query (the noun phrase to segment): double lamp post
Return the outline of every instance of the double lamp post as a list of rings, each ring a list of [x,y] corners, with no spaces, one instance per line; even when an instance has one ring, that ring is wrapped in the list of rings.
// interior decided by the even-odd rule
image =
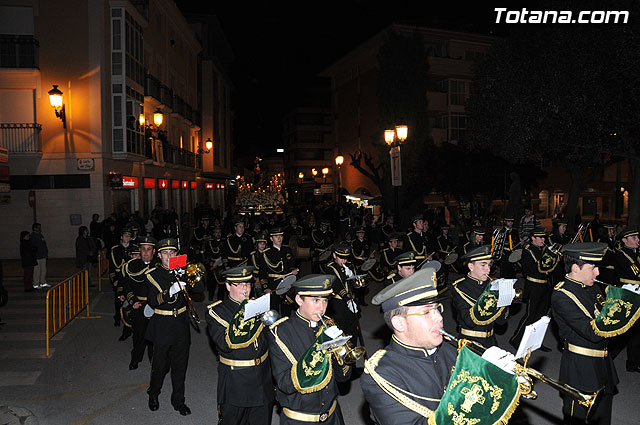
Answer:
[[[394,213],[394,217],[396,225],[399,225],[399,200],[398,189],[402,184],[401,157],[400,145],[407,139],[408,133],[408,127],[405,125],[398,125],[393,129],[384,130],[384,139],[386,143],[390,148],[389,154],[390,154],[391,173],[392,185],[394,189],[394,205],[395,209]]]

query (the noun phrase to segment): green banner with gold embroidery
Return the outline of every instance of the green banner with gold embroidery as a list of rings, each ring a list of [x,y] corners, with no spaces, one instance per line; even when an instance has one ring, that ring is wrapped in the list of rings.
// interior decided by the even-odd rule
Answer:
[[[293,384],[297,391],[303,394],[315,392],[324,388],[329,382],[332,376],[331,353],[327,350],[315,350],[318,346],[332,339],[322,330],[315,340],[297,363],[292,366],[291,373]]]
[[[640,316],[640,295],[628,290],[613,286],[607,287],[607,295],[600,314],[591,322],[592,328],[597,335],[605,337],[611,337],[619,335],[625,332],[633,326]]]
[[[516,375],[508,373],[479,356],[465,346],[459,353],[454,372],[450,380],[446,391],[435,413],[429,419],[429,424],[446,425],[444,424],[469,425],[506,424],[518,405],[520,393]]]
[[[503,311],[504,307],[498,308],[497,306],[499,291],[495,290],[490,290],[491,286],[490,282],[487,282],[485,289],[471,309],[470,316],[474,323],[478,325],[486,325],[491,323],[497,319]]]
[[[244,348],[253,343],[258,337],[264,327],[263,323],[255,318],[255,317],[245,321],[244,318],[245,306],[248,300],[242,302],[238,311],[235,315],[232,321],[226,330],[225,339],[229,347],[233,349]]]

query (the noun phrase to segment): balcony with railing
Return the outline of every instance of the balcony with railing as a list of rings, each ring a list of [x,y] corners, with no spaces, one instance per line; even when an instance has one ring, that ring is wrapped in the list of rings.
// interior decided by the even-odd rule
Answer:
[[[10,153],[41,153],[40,138],[39,134],[42,128],[42,124],[32,123],[0,123],[0,146],[7,148]]]
[[[174,146],[167,142],[163,142],[163,155],[165,163],[166,163],[193,168],[202,168],[202,160],[201,155],[193,154],[195,153]]]
[[[32,35],[12,35],[2,34],[0,37],[0,68],[39,68],[39,43]]]

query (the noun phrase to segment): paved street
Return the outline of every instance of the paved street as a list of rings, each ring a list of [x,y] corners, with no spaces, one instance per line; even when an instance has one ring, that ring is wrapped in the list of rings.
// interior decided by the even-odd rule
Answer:
[[[147,407],[146,389],[151,366],[144,361],[136,371],[128,371],[131,340],[117,342],[122,328],[113,328],[112,293],[103,287],[102,294],[92,287],[90,314],[101,318],[77,318],[60,332],[52,341],[53,352],[49,359],[45,357],[44,292],[24,293],[22,289],[21,270],[18,262],[7,260],[4,264],[5,284],[10,293],[9,305],[0,309],[0,317],[4,323],[0,331],[0,424],[125,424],[212,424],[217,422],[216,403],[216,361],[208,342],[204,326],[199,334],[193,331],[190,361],[186,383],[186,401],[194,414],[183,419],[170,405],[170,377],[166,378],[160,401],[160,410],[152,413]],[[561,402],[558,393],[545,384],[535,382],[539,397],[537,401],[523,401],[512,423],[543,425],[560,423]],[[612,424],[623,425],[637,424],[637,389],[640,385],[640,374],[626,373],[624,365],[626,353],[622,353],[615,361],[620,379],[619,393],[614,399]],[[347,388],[340,400],[346,423],[352,425],[367,424],[368,412],[357,379]],[[363,333],[370,353],[383,346],[388,335],[377,306],[365,307],[362,321]],[[558,376],[560,353],[554,349],[551,353],[535,353],[529,365],[552,377]],[[49,282],[53,284],[75,272],[73,259],[49,261]],[[504,348],[522,312],[511,319],[507,331],[498,337]],[[445,316],[445,328],[452,333],[456,329],[447,302]],[[545,345],[556,348],[556,342],[549,333]],[[207,302],[196,304],[202,318]],[[374,283],[367,300],[380,288]],[[274,424],[278,424],[278,413],[274,412]]]

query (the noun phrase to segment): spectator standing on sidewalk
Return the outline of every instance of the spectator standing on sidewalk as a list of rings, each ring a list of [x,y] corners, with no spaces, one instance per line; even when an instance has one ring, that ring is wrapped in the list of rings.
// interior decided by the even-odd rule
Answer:
[[[40,287],[35,286],[33,280],[34,266],[37,265],[36,254],[37,248],[31,243],[29,231],[22,231],[20,234],[20,254],[23,271],[24,292],[32,292]]]
[[[46,281],[46,264],[48,256],[48,248],[44,237],[41,230],[41,224],[36,222],[32,226],[32,232],[30,236],[32,244],[37,248],[36,255],[37,264],[35,265],[33,273],[33,283],[34,287],[47,288],[51,286]]]
[[[91,258],[96,256],[98,248],[94,239],[89,236],[89,229],[85,226],[81,226],[78,231],[78,236],[75,241],[76,257],[76,267],[82,270],[87,270],[88,274],[88,285],[93,287],[91,280]]]

